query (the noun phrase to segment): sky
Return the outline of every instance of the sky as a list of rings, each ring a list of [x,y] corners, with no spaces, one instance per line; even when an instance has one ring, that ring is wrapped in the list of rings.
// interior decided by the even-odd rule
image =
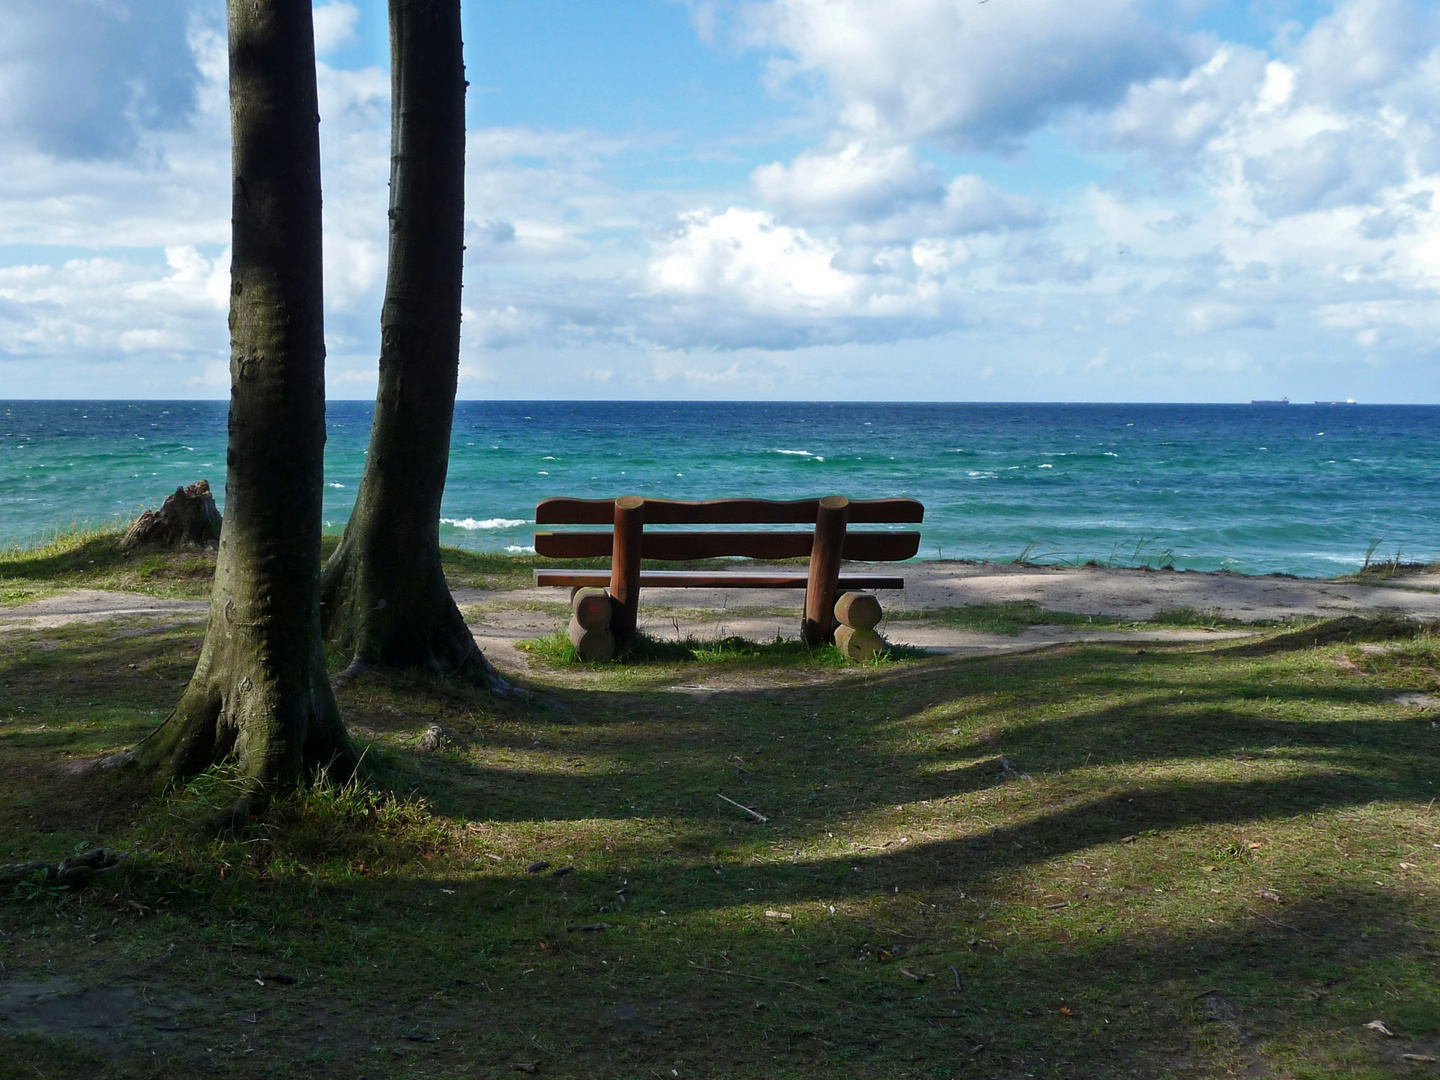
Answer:
[[[712,0],[463,0],[467,77],[467,230],[460,394],[462,398],[1049,401],[1440,400],[1440,4],[1396,0]],[[0,0],[0,398],[226,398],[229,170],[224,7],[222,0]],[[321,114],[329,397],[373,397],[385,263],[389,104],[386,6],[376,0],[321,0],[314,5]]]

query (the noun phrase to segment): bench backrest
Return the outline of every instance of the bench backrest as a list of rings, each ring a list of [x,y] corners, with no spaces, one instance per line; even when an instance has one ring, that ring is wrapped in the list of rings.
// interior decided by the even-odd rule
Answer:
[[[641,540],[641,556],[646,559],[687,560],[732,556],[762,559],[803,558],[811,556],[815,532],[719,531],[644,531]],[[708,524],[815,524],[821,500],[724,499],[696,501],[645,498],[639,508],[645,525]],[[924,506],[912,498],[845,500],[846,526],[841,558],[857,561],[900,561],[918,554],[920,534],[908,531],[850,532],[849,524],[899,524],[923,522]],[[536,553],[557,558],[598,558],[612,555],[616,500],[556,497],[543,500],[536,507],[536,525],[608,525],[613,529],[601,532],[536,532]],[[626,498],[627,505],[640,500]]]

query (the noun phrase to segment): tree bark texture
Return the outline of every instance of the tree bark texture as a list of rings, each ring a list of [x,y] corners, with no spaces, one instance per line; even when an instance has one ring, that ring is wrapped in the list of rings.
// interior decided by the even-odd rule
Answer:
[[[464,215],[465,90],[459,0],[389,0],[392,88],[392,151],[387,282],[382,312],[378,394],[366,464],[354,510],[340,544],[324,569],[322,592],[325,637],[354,652],[353,672],[375,665],[427,668],[441,673],[467,669],[486,680],[495,678],[457,608],[442,572],[438,534],[440,509],[446,479],[459,361]]]
[[[136,751],[136,760],[166,776],[184,776],[233,757],[254,787],[263,788],[300,781],[326,765],[353,768],[355,758],[327,679],[320,633],[319,585],[325,408],[320,161],[311,0],[228,0],[233,191],[232,198],[231,395],[225,509],[206,636],[193,678],[172,714]]]

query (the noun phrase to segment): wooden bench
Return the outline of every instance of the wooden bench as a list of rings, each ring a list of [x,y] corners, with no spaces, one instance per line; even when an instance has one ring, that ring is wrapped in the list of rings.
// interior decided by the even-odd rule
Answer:
[[[911,531],[849,532],[849,525],[921,523],[924,511],[922,503],[906,498],[851,500],[838,496],[792,501],[745,499],[686,501],[625,496],[617,499],[549,498],[536,505],[536,525],[608,525],[605,531],[537,532],[534,537],[536,554],[556,558],[611,558],[611,570],[536,569],[537,586],[608,587],[611,603],[611,632],[621,644],[635,635],[641,587],[806,589],[801,638],[813,645],[831,641],[836,599],[842,591],[904,588],[904,578],[886,575],[842,573],[841,561],[900,561],[917,555],[921,534]],[[729,557],[769,559],[809,558],[808,571],[698,571],[640,570],[641,559],[676,561]],[[806,524],[814,527],[806,531],[645,531],[651,525],[733,525],[738,524]]]

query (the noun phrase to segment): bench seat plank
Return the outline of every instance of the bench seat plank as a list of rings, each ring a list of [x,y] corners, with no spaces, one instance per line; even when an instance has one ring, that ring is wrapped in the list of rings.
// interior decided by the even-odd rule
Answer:
[[[819,499],[792,500],[736,499],[699,500],[695,501],[645,498],[644,525],[670,524],[815,524]],[[536,525],[613,525],[615,512],[615,500],[551,497],[536,504]],[[911,498],[851,499],[847,506],[847,524],[922,523],[924,513],[923,504]]]
[[[672,533],[645,531],[641,537],[641,558],[682,561],[729,556],[763,559],[808,558],[812,554],[814,533],[720,531]],[[842,558],[862,562],[901,561],[915,556],[919,551],[920,536],[919,532],[882,532],[856,533],[846,532],[842,547]],[[535,546],[537,554],[554,558],[600,558],[612,555],[613,532],[535,532]]]
[[[640,585],[647,588],[666,587],[707,588],[778,588],[805,589],[808,576],[806,572],[682,571],[645,570],[640,573]],[[533,571],[536,586],[609,587],[611,575],[610,570],[537,569]],[[904,589],[904,578],[896,576],[842,572],[838,584],[839,590]]]

